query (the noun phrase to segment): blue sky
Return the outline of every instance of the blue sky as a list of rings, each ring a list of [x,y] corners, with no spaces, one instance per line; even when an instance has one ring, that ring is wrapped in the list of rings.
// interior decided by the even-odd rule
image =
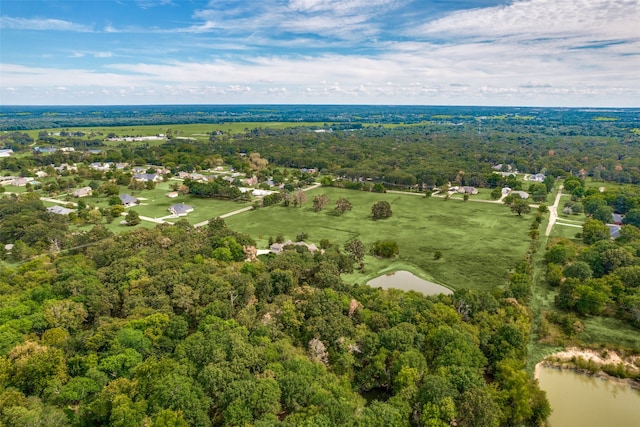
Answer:
[[[6,105],[201,104],[251,103],[477,105],[640,107],[640,0],[208,0],[90,0],[58,1],[0,0],[0,103]]]

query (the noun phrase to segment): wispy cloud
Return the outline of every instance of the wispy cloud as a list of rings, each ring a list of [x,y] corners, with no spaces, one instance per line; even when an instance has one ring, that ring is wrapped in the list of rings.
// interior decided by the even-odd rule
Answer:
[[[64,20],[57,19],[35,18],[37,19],[18,18],[3,16],[0,19],[0,28],[3,29],[26,30],[49,31],[63,31],[86,32],[91,32],[92,28],[88,26]]]

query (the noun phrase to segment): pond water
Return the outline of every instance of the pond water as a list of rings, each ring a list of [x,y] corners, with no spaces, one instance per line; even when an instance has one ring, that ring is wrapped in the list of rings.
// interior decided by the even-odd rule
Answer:
[[[549,427],[577,426],[586,427],[621,426],[640,426],[640,392],[632,388],[626,383],[613,380],[608,380],[582,374],[573,371],[539,366],[536,370],[541,389],[545,390],[553,412],[549,419]]]
[[[427,281],[407,271],[402,270],[380,276],[369,281],[368,284],[374,287],[380,287],[384,289],[394,288],[407,291],[412,290],[426,295],[445,294],[452,294],[454,291],[435,283]]]

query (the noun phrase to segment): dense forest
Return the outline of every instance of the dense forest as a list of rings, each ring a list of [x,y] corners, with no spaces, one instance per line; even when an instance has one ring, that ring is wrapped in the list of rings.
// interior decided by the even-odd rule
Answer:
[[[534,381],[522,370],[530,326],[526,307],[501,292],[487,293],[460,291],[451,296],[425,297],[417,293],[346,285],[339,274],[352,270],[355,258],[335,247],[313,255],[303,246],[260,261],[245,263],[242,245],[251,244],[251,238],[231,231],[219,218],[206,227],[194,229],[185,222],[108,237],[103,235],[99,241],[55,256],[41,255],[16,267],[0,269],[2,287],[0,361],[0,421],[7,426],[36,425],[270,425],[445,426],[455,421],[458,426],[538,425],[549,413],[548,403]],[[40,217],[45,212],[39,201],[26,195],[2,206],[4,215],[17,204],[22,216]]]
[[[578,342],[588,320],[607,317],[636,332],[640,325],[640,193],[633,184],[640,183],[638,110],[562,110],[530,108],[315,106],[166,106],[162,107],[3,107],[0,111],[0,145],[14,154],[0,158],[3,174],[29,178],[44,171],[49,177],[16,193],[4,194],[0,200],[0,417],[1,426],[216,426],[220,425],[291,426],[541,426],[551,411],[545,395],[525,368],[528,350],[535,341],[555,346]],[[164,170],[165,182],[181,173],[210,170],[222,166],[254,180],[257,189],[278,189],[253,205],[254,210],[295,203],[302,187],[312,184],[383,193],[392,189],[423,193],[427,198],[436,187],[445,194],[451,185],[489,188],[497,200],[503,187],[527,190],[540,206],[534,211],[524,199],[505,198],[511,210],[531,222],[526,257],[487,292],[460,288],[451,295],[434,296],[348,283],[343,277],[363,267],[364,249],[318,237],[322,250],[311,253],[305,245],[288,245],[282,253],[255,256],[256,237],[233,231],[221,218],[211,218],[207,226],[195,227],[187,219],[114,234],[107,226],[124,213],[118,193],[123,188],[142,192],[156,184],[135,182],[132,166]],[[69,126],[160,124],[208,123],[204,137],[170,137],[157,143],[114,143],[98,133],[77,131]],[[218,177],[204,182],[189,178],[176,182],[173,189],[194,198],[248,201],[238,178]],[[557,211],[582,221],[572,237],[543,237],[547,195],[562,183],[565,196]],[[68,216],[49,212],[40,197],[55,197],[86,185],[110,205],[94,209],[79,198]],[[267,126],[230,132],[224,122],[249,121],[323,122],[276,130]],[[535,287],[546,287],[552,307],[532,308]],[[616,350],[640,353],[634,335]],[[523,181],[522,175],[546,173],[544,182]],[[329,200],[319,195],[309,210],[320,211]],[[607,373],[630,378],[636,374],[610,366]],[[380,218],[372,206],[372,218],[381,221],[392,213],[388,202]],[[619,235],[612,239],[610,224],[619,221]],[[33,151],[36,146],[58,148],[49,152]],[[113,165],[105,170],[90,167],[108,162]],[[56,133],[27,129],[60,128]]]

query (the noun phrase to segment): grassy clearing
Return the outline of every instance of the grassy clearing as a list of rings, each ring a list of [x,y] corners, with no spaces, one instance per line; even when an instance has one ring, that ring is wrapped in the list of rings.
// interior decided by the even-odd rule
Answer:
[[[269,207],[228,218],[227,224],[235,230],[248,233],[258,240],[260,247],[265,247],[270,236],[282,235],[293,240],[299,232],[307,232],[309,241],[317,243],[324,238],[341,247],[349,239],[358,238],[369,248],[377,240],[391,239],[396,241],[400,248],[400,255],[392,261],[366,257],[366,273],[355,273],[347,278],[352,282],[363,282],[382,271],[394,269],[407,269],[424,278],[454,289],[462,288],[491,289],[504,284],[506,271],[514,266],[525,255],[528,245],[527,233],[532,215],[522,217],[512,214],[504,205],[453,200],[445,201],[440,198],[426,198],[417,195],[369,193],[330,188],[319,188],[308,193],[309,200],[303,208]],[[374,221],[370,219],[371,206],[379,200],[387,200],[391,205],[394,215],[387,220]],[[328,194],[331,202],[323,212],[315,212],[310,208],[313,195]],[[353,210],[341,216],[334,215],[333,208],[335,201],[343,196],[352,202]],[[434,251],[442,251],[443,259],[434,260]]]
[[[224,122],[218,123],[174,124],[160,125],[114,126],[72,127],[63,129],[70,133],[82,132],[88,135],[93,134],[99,137],[105,137],[109,134],[113,133],[119,137],[130,136],[154,136],[160,134],[166,134],[170,128],[175,137],[180,138],[184,137],[202,140],[208,140],[210,132],[220,131],[232,134],[242,133],[248,130],[259,128],[283,129],[293,127],[323,127],[326,123],[316,122]],[[52,133],[56,133],[63,130],[59,128],[42,129],[23,131],[36,140],[40,131],[45,131]],[[114,142],[109,145],[116,145],[120,142]],[[145,143],[152,143],[155,141],[145,141]]]

